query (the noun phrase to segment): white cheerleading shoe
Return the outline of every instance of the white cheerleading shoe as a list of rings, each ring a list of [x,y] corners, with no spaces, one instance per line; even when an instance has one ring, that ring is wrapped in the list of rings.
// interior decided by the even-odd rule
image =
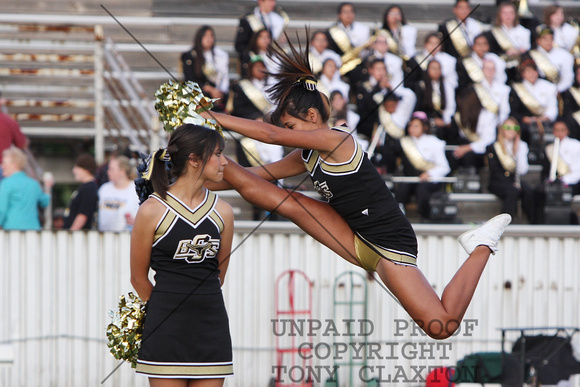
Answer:
[[[458,237],[458,241],[469,255],[474,251],[477,246],[483,245],[489,247],[493,255],[498,249],[499,241],[507,225],[511,222],[512,218],[509,214],[501,214],[492,218],[478,228],[465,232]]]

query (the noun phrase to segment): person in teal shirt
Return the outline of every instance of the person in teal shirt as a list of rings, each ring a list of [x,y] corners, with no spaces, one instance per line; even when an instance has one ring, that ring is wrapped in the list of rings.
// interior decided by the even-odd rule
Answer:
[[[12,147],[4,151],[1,164],[5,178],[0,183],[0,228],[7,230],[41,230],[38,210],[39,206],[43,208],[49,204],[50,200],[50,195],[42,190],[40,184],[35,180],[30,177],[23,171],[26,166],[27,161],[26,156],[20,149]],[[52,181],[45,181],[45,186],[48,191],[52,186]]]

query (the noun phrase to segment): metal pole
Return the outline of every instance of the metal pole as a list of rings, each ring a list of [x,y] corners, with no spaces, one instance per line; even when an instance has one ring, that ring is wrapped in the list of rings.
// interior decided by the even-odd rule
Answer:
[[[94,141],[95,151],[95,158],[98,164],[104,163],[104,120],[103,101],[104,83],[103,74],[104,70],[103,61],[104,54],[103,47],[103,29],[101,25],[95,25],[95,39],[94,62],[95,71],[94,76],[95,102],[95,137]]]

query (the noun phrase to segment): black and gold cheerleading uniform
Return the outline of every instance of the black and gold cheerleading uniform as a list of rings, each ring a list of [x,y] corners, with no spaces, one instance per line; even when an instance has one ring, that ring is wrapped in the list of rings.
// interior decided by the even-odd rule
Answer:
[[[156,228],[151,257],[151,267],[155,272],[155,285],[147,305],[141,349],[138,356],[136,371],[151,377],[170,378],[219,378],[233,375],[232,351],[228,320],[218,276],[220,272],[217,256],[224,226],[223,220],[215,208],[218,198],[213,192],[206,190],[206,197],[198,207],[190,209],[168,192],[165,200],[155,194],[151,196],[168,207]]]
[[[357,252],[357,258],[366,270],[374,270],[380,258],[385,258],[397,263],[411,265],[416,265],[417,247],[417,240],[412,226],[401,210],[398,204],[382,178],[355,140],[355,150],[351,159],[343,163],[328,163],[321,158],[318,151],[302,150],[302,157],[315,187],[321,196],[327,199],[329,203],[347,222],[355,234],[355,244]],[[331,130],[347,131],[340,128],[332,128]]]

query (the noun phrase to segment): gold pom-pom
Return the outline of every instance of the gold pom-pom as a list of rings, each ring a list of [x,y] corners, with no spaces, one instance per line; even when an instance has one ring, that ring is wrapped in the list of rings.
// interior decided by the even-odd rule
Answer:
[[[190,81],[184,82],[176,82],[170,81],[161,85],[155,93],[156,100],[155,107],[159,114],[159,119],[163,123],[163,127],[166,132],[171,133],[178,127],[185,123],[189,123],[207,127],[218,131],[223,135],[221,126],[214,120],[204,118],[198,114],[213,108],[213,103],[218,99],[211,99],[204,96],[202,91],[198,84]]]
[[[143,323],[145,315],[145,305],[140,298],[131,292],[129,292],[126,298],[123,294],[120,298],[118,310],[109,312],[113,322],[107,326],[106,334],[108,339],[108,346],[113,356],[117,359],[127,361],[131,363],[131,367],[135,369],[139,350],[141,346]]]

